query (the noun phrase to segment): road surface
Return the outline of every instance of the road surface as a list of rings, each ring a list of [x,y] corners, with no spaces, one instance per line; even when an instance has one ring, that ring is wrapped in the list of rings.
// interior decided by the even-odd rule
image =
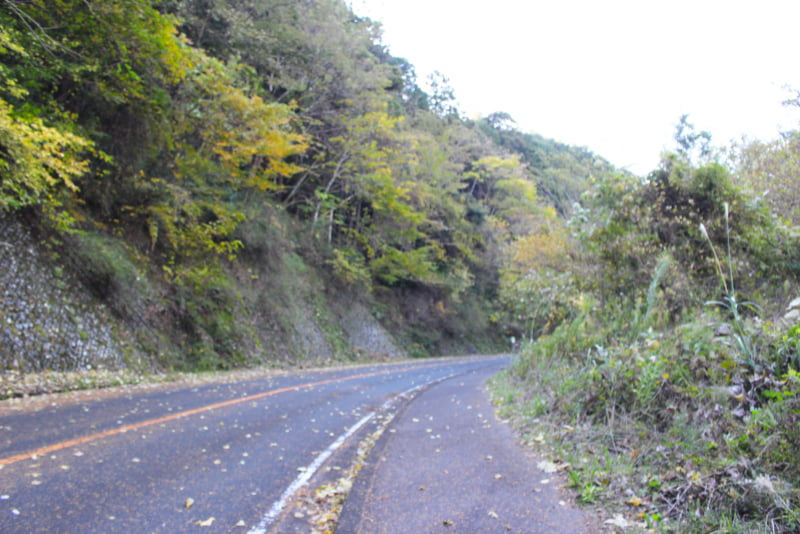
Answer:
[[[505,357],[434,360],[282,375],[233,383],[124,389],[87,395],[68,395],[0,402],[0,533],[134,533],[237,532],[256,534],[278,529],[295,490],[302,486],[325,462],[336,456],[339,447],[368,428],[375,413],[387,409],[402,396],[482,368],[489,375],[509,362]]]
[[[484,384],[494,369],[479,367],[421,392],[413,401],[402,408],[373,449],[350,494],[338,523],[337,534],[406,534],[411,533],[440,534],[588,534],[599,531],[591,515],[572,507],[559,490],[559,475],[540,469],[539,459],[518,445],[509,427],[496,417]]]

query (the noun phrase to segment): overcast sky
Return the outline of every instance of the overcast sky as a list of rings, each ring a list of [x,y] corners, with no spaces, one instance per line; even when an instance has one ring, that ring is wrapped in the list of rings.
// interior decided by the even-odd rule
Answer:
[[[799,126],[800,113],[780,104],[789,95],[784,86],[800,89],[800,0],[490,0],[350,0],[356,13],[382,22],[384,30],[383,42],[393,55],[407,58],[416,68],[420,86],[431,72],[438,70],[450,80],[461,110],[470,117],[504,110],[515,119],[519,128],[570,144],[584,146],[618,166],[643,175],[656,167],[662,150],[673,147],[674,126],[685,112],[697,129],[710,131],[717,146],[740,136],[772,140],[781,131]]]

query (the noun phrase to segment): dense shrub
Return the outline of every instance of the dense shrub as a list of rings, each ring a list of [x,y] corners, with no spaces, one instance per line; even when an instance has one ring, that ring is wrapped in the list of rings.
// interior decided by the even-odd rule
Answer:
[[[586,503],[605,497],[638,508],[638,517],[666,532],[702,531],[737,524],[742,531],[755,528],[789,532],[799,529],[800,459],[790,452],[798,447],[798,371],[797,312],[784,316],[792,290],[798,287],[796,263],[797,232],[777,218],[758,197],[735,186],[735,177],[720,163],[695,164],[684,154],[665,156],[660,168],[643,181],[624,176],[598,182],[572,216],[573,248],[561,254],[572,259],[554,266],[540,260],[520,267],[514,278],[507,277],[503,293],[517,317],[533,317],[570,301],[569,313],[549,316],[561,318],[525,349],[508,376],[521,391],[520,412],[536,406],[535,430],[549,429],[558,455],[570,463],[570,479]],[[592,458],[598,446],[607,457],[603,468]],[[519,243],[534,258],[537,246]],[[558,297],[542,303],[530,296]],[[556,296],[556,287],[567,291]],[[574,281],[568,287],[559,280]],[[565,422],[572,431],[560,429]]]

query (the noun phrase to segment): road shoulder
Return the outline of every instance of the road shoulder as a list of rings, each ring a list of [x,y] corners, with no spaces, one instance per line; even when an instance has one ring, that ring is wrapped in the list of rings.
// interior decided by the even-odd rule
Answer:
[[[537,468],[537,458],[518,445],[510,428],[496,418],[485,388],[485,381],[491,373],[479,371],[454,378],[423,392],[401,411],[377,443],[354,485],[339,519],[337,534],[371,534],[461,532],[590,533],[599,532],[589,513],[572,506],[559,489],[562,480]]]

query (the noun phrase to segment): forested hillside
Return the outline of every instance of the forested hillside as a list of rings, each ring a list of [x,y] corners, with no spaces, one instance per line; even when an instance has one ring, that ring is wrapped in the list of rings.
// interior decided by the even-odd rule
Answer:
[[[51,281],[66,292],[35,291],[36,307],[20,299],[22,279],[5,277],[2,367],[20,372],[91,367],[91,359],[77,356],[95,332],[85,327],[99,313],[112,318],[116,349],[124,354],[103,364],[158,369],[212,369],[261,364],[474,351],[505,345],[517,327],[506,320],[497,300],[501,269],[511,245],[523,236],[542,233],[570,210],[590,178],[612,172],[609,164],[587,151],[517,131],[510,116],[500,113],[475,121],[462,118],[445,79],[441,75],[428,93],[418,86],[413,66],[381,45],[379,25],[353,14],[344,1],[210,0],[2,0],[0,11],[0,212],[6,228],[31,232]],[[76,298],[87,311],[61,315],[59,330],[76,336],[56,335],[30,309],[57,310]],[[22,242],[4,242],[13,257],[23,257]]]

